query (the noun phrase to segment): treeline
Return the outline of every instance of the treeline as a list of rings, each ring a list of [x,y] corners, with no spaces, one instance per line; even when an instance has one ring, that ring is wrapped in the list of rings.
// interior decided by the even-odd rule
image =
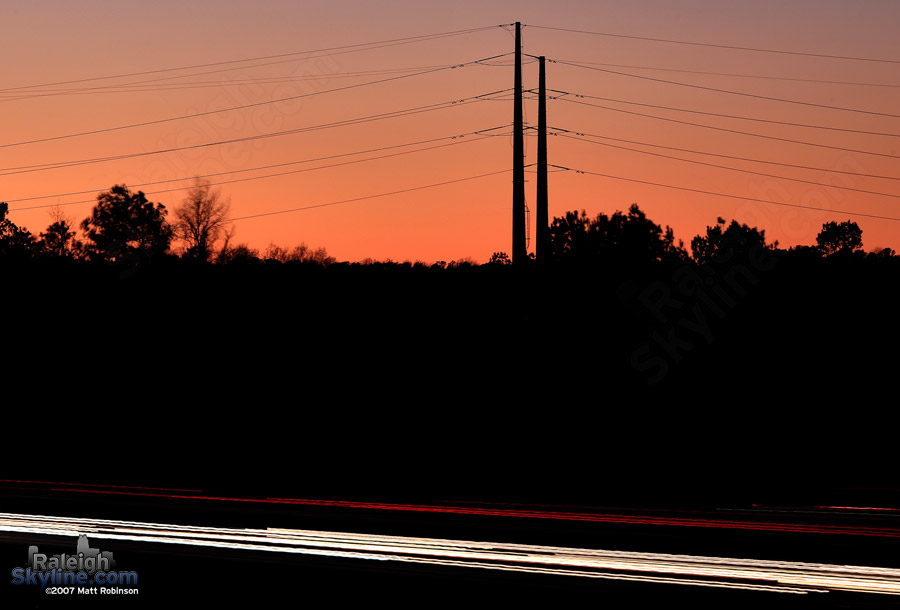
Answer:
[[[170,219],[164,205],[150,202],[142,191],[134,192],[120,184],[99,195],[90,215],[77,225],[57,208],[51,214],[53,222],[37,236],[8,219],[8,205],[0,202],[0,263],[12,264],[32,260],[57,260],[121,264],[125,261],[149,262],[175,258],[196,263],[303,263],[324,268],[337,262],[323,247],[313,249],[302,243],[290,249],[273,244],[261,251],[234,241],[235,231],[229,219],[230,201],[199,179]],[[553,220],[550,228],[551,248],[542,261],[573,266],[617,265],[630,269],[655,265],[670,266],[690,262],[701,264],[762,249],[778,250],[778,242],[767,243],[764,231],[720,218],[701,235],[694,236],[687,248],[683,242],[675,243],[673,231],[651,222],[636,204],[627,211],[593,217],[573,211]],[[825,222],[813,245],[790,249],[805,256],[864,256],[861,230],[855,222]],[[434,264],[381,262],[369,258],[357,263],[365,267],[425,269],[470,268],[479,266],[469,257],[453,261],[439,261]],[[497,267],[512,263],[506,252],[495,252],[486,266]],[[889,248],[874,250],[868,256],[893,259],[895,252]]]
[[[150,202],[142,191],[133,192],[123,185],[115,185],[109,191],[99,194],[90,215],[77,226],[57,207],[51,211],[53,222],[37,236],[8,219],[8,204],[0,202],[0,263],[20,263],[26,261],[70,261],[115,264],[138,261],[149,262],[175,258],[196,263],[235,263],[265,260],[307,263],[323,267],[335,261],[324,248],[312,249],[303,243],[289,249],[272,244],[261,253],[245,244],[234,242],[234,230],[229,219],[230,203],[219,191],[211,189],[209,183],[198,180],[169,220],[167,209],[162,204]],[[82,230],[80,239],[76,229]]]

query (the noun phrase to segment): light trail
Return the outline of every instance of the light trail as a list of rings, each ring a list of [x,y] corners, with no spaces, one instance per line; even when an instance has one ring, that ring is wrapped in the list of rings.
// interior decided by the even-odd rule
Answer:
[[[617,551],[521,544],[275,528],[247,529],[194,526],[129,521],[4,513],[0,513],[0,531],[59,536],[86,535],[101,539],[299,554],[367,560],[389,561],[592,578],[688,585],[798,594],[838,591],[900,595],[900,569],[874,567]]]
[[[206,495],[183,493],[155,493],[147,491],[116,489],[91,489],[68,486],[64,487],[50,487],[45,491],[70,493],[167,498],[172,499],[263,504],[300,505],[371,510],[456,514],[465,515],[506,517],[621,524],[747,530],[777,532],[858,536],[892,538],[900,538],[900,528],[806,523],[782,523],[771,521],[745,520],[733,520],[717,518],[684,517],[626,514],[498,508],[487,508],[467,506],[412,504],[400,504],[369,502],[288,498],[254,498]]]

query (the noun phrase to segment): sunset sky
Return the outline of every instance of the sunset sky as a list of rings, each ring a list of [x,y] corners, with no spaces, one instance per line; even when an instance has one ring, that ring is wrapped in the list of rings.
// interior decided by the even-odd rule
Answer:
[[[0,109],[0,200],[9,202],[12,220],[37,234],[49,225],[51,204],[78,223],[88,215],[97,194],[121,182],[174,210],[194,176],[205,175],[223,191],[236,218],[338,202],[490,174],[433,188],[236,221],[235,240],[263,250],[267,244],[324,246],[338,260],[446,261],[468,257],[484,263],[495,251],[511,251],[512,28],[496,26],[522,21],[525,53],[633,75],[894,116],[845,111],[717,92],[556,63],[548,64],[548,87],[570,94],[549,102],[549,126],[618,140],[595,141],[757,172],[879,193],[872,194],[711,167],[555,136],[549,142],[550,164],[630,179],[830,210],[800,209],[565,171],[550,176],[550,218],[575,209],[608,214],[636,203],[658,224],[669,225],[686,244],[720,216],[757,226],[784,247],[812,243],[824,222],[854,220],[863,228],[864,249],[900,248],[900,222],[848,215],[847,211],[900,219],[900,156],[900,4],[893,0],[758,2],[700,0],[423,2],[175,0],[43,0],[4,3],[0,11]],[[561,31],[537,26],[683,41],[891,61],[865,61],[749,51]],[[489,98],[396,117],[263,138],[256,137],[492,94]],[[609,108],[832,147],[815,147],[628,114]],[[26,142],[146,122],[150,125],[31,143]],[[675,148],[810,167],[803,169],[700,154]],[[537,64],[526,58],[525,89],[537,87]],[[181,150],[94,163],[95,159],[175,148]],[[526,122],[537,125],[537,101],[526,100]],[[486,63],[396,78],[501,55]],[[389,78],[393,81],[328,93],[310,94]],[[526,143],[527,164],[536,162],[534,136]],[[40,166],[85,160],[92,162],[50,170]],[[462,30],[478,30],[459,35],[400,40]],[[525,189],[533,211],[534,173]],[[250,137],[255,139],[212,146],[198,145]],[[699,113],[738,115],[762,120],[744,120]],[[772,123],[768,121],[830,127],[821,129]],[[345,163],[388,154],[395,156],[350,164]],[[295,172],[253,181],[251,177]],[[490,128],[491,137],[471,135]],[[251,104],[247,109],[211,112]]]

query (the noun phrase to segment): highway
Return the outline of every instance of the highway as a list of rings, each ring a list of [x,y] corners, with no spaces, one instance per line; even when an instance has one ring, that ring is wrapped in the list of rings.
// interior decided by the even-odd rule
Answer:
[[[139,595],[130,596],[128,603],[156,607],[167,600],[245,601],[278,605],[296,604],[301,591],[332,595],[340,591],[340,607],[379,601],[402,607],[458,606],[475,596],[513,606],[594,600],[618,607],[648,607],[666,603],[690,604],[694,607],[896,608],[900,591],[900,527],[897,510],[882,506],[761,506],[700,508],[537,505],[463,500],[425,503],[216,495],[195,490],[7,480],[0,493],[0,554],[10,569],[23,564],[27,545],[40,545],[42,552],[71,552],[79,535],[86,535],[93,547],[114,551],[121,568],[140,574]],[[48,601],[31,588],[6,584],[0,593],[29,604]]]

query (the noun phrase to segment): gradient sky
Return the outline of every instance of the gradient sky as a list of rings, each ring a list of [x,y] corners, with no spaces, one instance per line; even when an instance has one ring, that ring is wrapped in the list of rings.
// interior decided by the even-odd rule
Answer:
[[[757,1],[501,2],[460,0],[454,3],[329,1],[47,1],[4,3],[0,9],[0,109],[0,145],[171,117],[303,94],[402,74],[341,74],[451,65],[513,51],[512,32],[498,28],[465,35],[337,55],[300,56],[263,67],[252,62],[73,84],[10,89],[73,80],[274,55],[503,24],[512,22],[709,43],[900,60],[900,3],[893,1]],[[95,195],[117,183],[134,185],[368,150],[508,125],[513,118],[510,96],[403,117],[248,142],[37,172],[7,174],[10,168],[170,148],[298,128],[464,98],[513,87],[509,55],[488,66],[478,65],[270,105],[95,135],[0,148],[0,201],[9,201],[12,220],[38,234],[51,222],[47,209],[20,209],[59,203],[64,213],[79,223],[90,211]],[[469,257],[483,263],[496,251],[511,251],[511,171],[503,174],[403,194],[236,222],[236,240],[261,249],[268,244],[324,246],[337,259],[450,260]],[[900,113],[900,65],[738,51],[524,28],[524,52],[554,59],[640,67],[609,69],[706,86],[886,113]],[[864,248],[900,247],[900,223],[719,197],[560,171],[550,178],[550,217],[575,209],[611,213],[637,203],[657,224],[670,225],[686,244],[720,216],[757,226],[782,245],[812,244],[824,221],[854,219],[863,229]],[[220,186],[237,217],[332,202],[511,169],[511,139],[502,135],[382,160]],[[701,166],[557,137],[550,140],[551,164],[658,183],[837,210],[900,217],[898,199]],[[603,136],[858,173],[900,176],[896,159],[792,144],[704,129],[552,100],[548,120],[551,126]],[[550,63],[547,86],[563,91],[702,111],[900,134],[900,119],[727,95]],[[593,100],[583,101],[720,127],[900,156],[900,138],[776,125]],[[900,195],[897,181],[781,167],[622,144],[627,146],[777,175]],[[214,182],[327,164],[322,162],[210,178]],[[747,75],[884,84],[877,87],[752,78]],[[149,195],[172,211],[185,193],[178,191]],[[186,181],[134,187],[148,192],[190,185]],[[525,65],[525,87],[537,86],[537,65]],[[660,71],[648,67],[746,75],[724,76]],[[536,125],[537,102],[526,101],[526,120]],[[527,143],[527,164],[536,161],[534,138]],[[529,174],[528,203],[534,202],[534,174]]]

